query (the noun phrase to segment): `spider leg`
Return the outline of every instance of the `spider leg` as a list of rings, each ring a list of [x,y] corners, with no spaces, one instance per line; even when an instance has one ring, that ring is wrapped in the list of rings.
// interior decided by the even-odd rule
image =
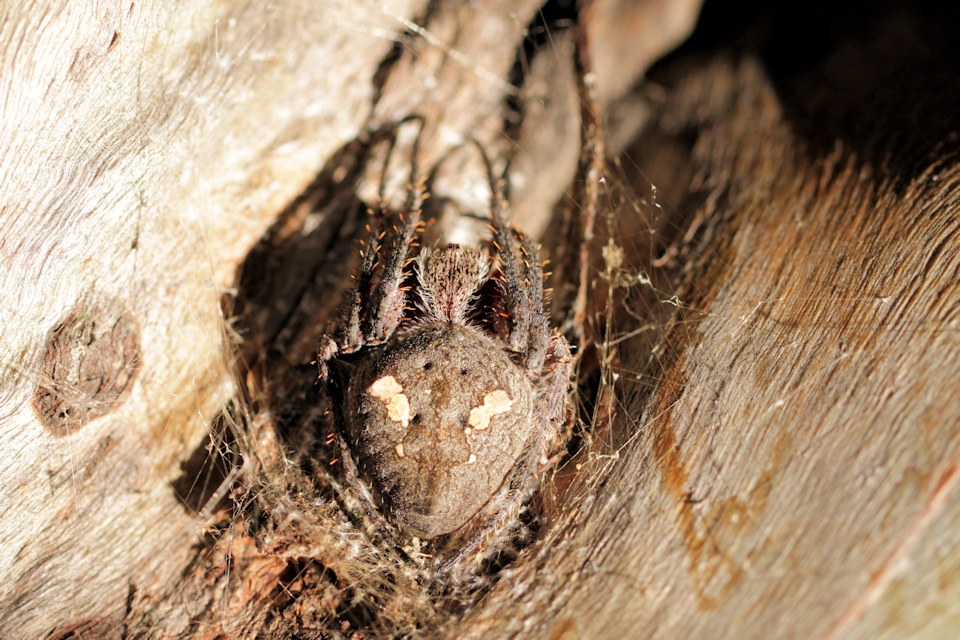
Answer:
[[[363,337],[361,327],[364,317],[368,311],[365,307],[365,302],[369,300],[372,278],[380,248],[380,239],[383,233],[383,216],[371,210],[367,212],[372,220],[372,224],[367,223],[367,237],[362,242],[361,254],[362,258],[355,286],[349,295],[349,306],[343,322],[340,339],[341,351],[352,352],[358,349],[363,343]]]
[[[562,430],[567,423],[566,407],[571,406],[568,402],[572,360],[569,344],[561,335],[556,334],[550,337],[547,345],[545,362],[538,382],[540,406],[535,411],[537,422],[534,437],[527,452],[515,469],[511,481],[524,498],[537,488],[540,465],[547,462]]]
[[[531,307],[521,268],[521,260],[516,246],[517,240],[515,233],[506,220],[505,203],[494,177],[492,165],[485,151],[478,141],[472,140],[473,144],[478,148],[486,169],[490,191],[490,213],[494,244],[497,249],[505,282],[507,310],[511,320],[511,325],[508,343],[511,350],[527,357],[531,320]]]
[[[528,298],[529,321],[526,365],[530,371],[539,371],[543,365],[547,354],[547,349],[550,338],[550,323],[544,304],[543,273],[539,251],[536,245],[528,238],[518,231],[514,230],[519,245],[523,268],[522,275],[525,292]]]
[[[354,288],[350,291],[346,300],[341,322],[334,335],[324,334],[318,343],[318,353],[319,379],[326,379],[329,374],[328,363],[342,353],[351,353],[359,349],[363,344],[363,336],[361,330],[361,321],[365,311],[364,303],[368,298],[378,248],[378,237],[380,236],[381,218],[368,210],[368,214],[376,221],[366,225],[367,237],[361,241],[361,263]]]
[[[548,347],[548,363],[543,371],[544,378],[548,383],[544,393],[545,415],[550,427],[548,431],[549,439],[541,441],[547,448],[540,453],[544,456],[554,453],[552,449],[557,437],[566,426],[571,424],[572,415],[568,415],[568,410],[572,412],[576,403],[569,401],[574,388],[571,384],[573,365],[573,359],[570,346],[566,339],[560,334],[553,334],[550,339]],[[566,445],[566,438],[562,442]]]
[[[577,292],[571,308],[573,325],[578,343],[583,346],[586,342],[587,298],[591,282],[590,254],[595,232],[606,153],[603,119],[596,96],[595,76],[592,72],[586,29],[581,29],[575,59],[581,108],[582,137],[581,154],[578,171],[584,178],[581,195],[583,204],[573,229],[579,236],[579,251],[574,260],[577,265]],[[577,244],[570,242],[571,247]]]
[[[340,454],[344,481],[352,493],[340,492],[341,499],[349,503],[349,511],[353,513],[363,513],[365,517],[362,522],[367,529],[368,534],[373,534],[378,529],[393,530],[393,527],[377,508],[375,500],[368,487],[361,478],[357,464],[352,455],[350,448],[340,433],[336,436]],[[359,496],[359,501],[354,497]]]
[[[409,248],[420,226],[425,189],[423,181],[418,178],[418,165],[417,160],[420,140],[423,130],[423,121],[418,118],[421,124],[420,132],[414,140],[412,148],[408,191],[403,208],[391,225],[386,228],[386,241],[381,246],[382,269],[379,280],[370,298],[370,310],[365,316],[362,331],[364,342],[380,343],[392,334],[402,319],[406,302],[406,293],[402,286]],[[385,222],[386,215],[382,208],[382,193],[380,217]],[[381,181],[381,191],[385,187]]]
[[[373,336],[381,340],[390,334],[402,315],[403,294],[399,290],[407,245],[411,240],[419,222],[423,189],[422,184],[412,187],[407,196],[405,206],[410,213],[401,229],[403,238],[390,246],[388,259],[378,282],[374,283],[374,275],[377,269],[387,233],[385,229],[387,215],[384,200],[386,177],[386,167],[396,145],[396,134],[400,126],[412,121],[419,122],[420,130],[414,142],[410,179],[412,186],[417,173],[416,156],[424,124],[422,116],[410,115],[395,123],[372,132],[367,142],[368,148],[386,139],[389,143],[380,178],[377,208],[366,210],[370,221],[365,225],[366,235],[361,241],[361,261],[354,286],[345,300],[339,325],[333,334],[323,334],[318,345],[319,379],[328,377],[328,362],[343,353],[352,353],[358,350]],[[386,322],[377,322],[378,312],[395,305],[399,297],[400,307]],[[400,215],[401,224],[406,219]]]

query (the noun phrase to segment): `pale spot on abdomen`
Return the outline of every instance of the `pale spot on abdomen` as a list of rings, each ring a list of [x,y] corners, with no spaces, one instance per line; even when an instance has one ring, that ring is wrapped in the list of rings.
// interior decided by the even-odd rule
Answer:
[[[481,431],[489,428],[492,417],[499,414],[505,413],[511,410],[513,403],[512,399],[504,390],[497,390],[486,394],[483,399],[483,403],[471,409],[469,416],[468,422],[476,431]]]
[[[375,381],[369,388],[370,395],[383,400],[390,420],[398,422],[405,428],[409,426],[410,412],[409,398],[403,393],[403,388],[393,376],[384,376]]]

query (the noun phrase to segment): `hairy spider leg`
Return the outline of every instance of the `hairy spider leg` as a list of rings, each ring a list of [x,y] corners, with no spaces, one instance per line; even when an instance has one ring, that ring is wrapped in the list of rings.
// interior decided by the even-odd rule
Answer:
[[[549,318],[544,305],[543,273],[539,250],[533,242],[518,230],[513,230],[519,245],[521,254],[522,274],[525,292],[528,297],[528,307],[530,316],[529,327],[528,347],[526,360],[528,370],[539,371],[543,365],[546,357],[548,344],[551,338],[551,332]]]
[[[361,264],[358,271],[355,285],[349,294],[348,308],[342,326],[342,334],[340,338],[340,347],[343,352],[352,352],[361,347],[363,343],[362,325],[365,308],[364,302],[369,299],[372,278],[379,249],[379,239],[382,232],[383,222],[383,217],[372,210],[367,212],[370,220],[367,226],[368,231],[363,243]]]
[[[334,336],[323,334],[318,345],[319,379],[328,377],[328,362],[341,353],[353,353],[362,347],[374,334],[370,323],[371,309],[376,309],[370,298],[383,288],[383,276],[372,293],[374,276],[387,232],[386,223],[387,214],[384,195],[386,188],[387,167],[396,145],[396,133],[400,126],[415,120],[421,127],[414,141],[413,155],[414,159],[411,168],[411,185],[417,173],[416,156],[425,121],[421,115],[409,115],[398,122],[373,131],[367,143],[368,148],[385,139],[389,142],[379,182],[377,207],[367,210],[369,221],[366,226],[367,234],[361,242],[361,262],[354,287],[349,292],[342,311],[342,319]],[[415,194],[411,188],[404,206],[409,209],[417,209],[416,218],[405,231],[411,237],[419,222],[419,209],[422,202],[423,188],[421,184]],[[406,243],[403,247],[405,257]],[[400,271],[403,266],[401,257]],[[378,332],[382,327],[376,326]]]
[[[417,233],[421,219],[425,190],[424,182],[418,176],[419,145],[423,131],[423,119],[418,117],[420,129],[412,144],[408,191],[402,211],[397,214],[392,224],[388,224],[388,213],[384,204],[385,177],[381,179],[380,209],[378,213],[386,234],[381,241],[380,248],[382,268],[378,283],[370,295],[370,311],[365,314],[363,330],[364,342],[377,343],[386,340],[394,331],[402,319],[406,302],[406,291],[402,288],[408,251]]]
[[[470,140],[478,150],[485,166],[490,190],[490,214],[494,245],[497,250],[505,282],[507,309],[510,319],[510,331],[508,343],[511,350],[524,356],[526,363],[529,349],[529,342],[531,318],[531,304],[524,285],[518,252],[515,246],[514,233],[506,219],[504,198],[496,183],[491,162],[482,145],[475,139]]]

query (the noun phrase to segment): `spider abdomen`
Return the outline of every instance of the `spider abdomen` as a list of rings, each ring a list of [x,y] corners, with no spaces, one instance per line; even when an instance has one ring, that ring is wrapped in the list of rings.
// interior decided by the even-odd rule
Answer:
[[[361,474],[388,511],[393,522],[409,532],[427,539],[453,532],[472,519],[498,494],[529,440],[534,427],[534,389],[525,371],[510,359],[501,343],[471,326],[439,323],[418,327],[370,353],[349,378],[345,436]]]

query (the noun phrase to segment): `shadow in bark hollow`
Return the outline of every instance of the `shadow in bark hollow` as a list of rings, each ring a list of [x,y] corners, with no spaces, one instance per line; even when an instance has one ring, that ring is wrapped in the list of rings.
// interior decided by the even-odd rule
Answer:
[[[508,77],[509,84],[514,87],[524,87],[532,60],[539,50],[546,46],[551,46],[563,31],[574,28],[578,21],[578,9],[576,3],[568,0],[550,0],[545,3],[525,29],[526,36],[521,47],[517,49],[516,56]],[[523,104],[519,93],[505,97],[507,107],[503,124],[503,135],[510,139],[517,139],[524,115]]]
[[[228,477],[232,466],[240,462],[228,453],[235,450],[235,439],[224,418],[220,416],[215,420],[210,432],[200,445],[181,466],[181,475],[170,484],[186,510],[191,513],[198,514],[204,510],[212,511],[224,506],[226,495],[220,496],[215,505],[211,503],[217,493],[218,489]]]
[[[706,2],[696,31],[689,42],[650,71],[653,78],[670,82],[657,73],[676,59],[698,52],[710,56],[722,51],[736,55],[755,54],[765,66],[794,132],[807,144],[807,152],[816,160],[835,152],[839,140],[843,149],[891,180],[899,191],[945,156],[945,145],[957,146],[949,137],[960,132],[960,84],[960,48],[955,29],[960,22],[960,10],[955,3],[932,1],[913,3],[882,2],[867,4],[849,1],[794,4],[747,2]]]
[[[298,451],[309,450],[312,455],[303,456],[303,461],[327,464],[333,456],[332,447],[323,446],[323,424],[318,422],[322,398],[316,383],[315,344],[328,321],[336,314],[357,254],[355,240],[367,214],[353,191],[364,165],[365,145],[355,139],[336,151],[310,186],[286,209],[240,265],[236,298],[224,298],[224,316],[233,319],[233,327],[241,338],[236,378],[255,396],[249,398],[251,412],[268,409],[273,424],[284,445]],[[208,503],[227,476],[230,464],[223,456],[239,453],[232,432],[220,418],[201,446],[191,455],[174,487],[189,510],[214,507]]]

